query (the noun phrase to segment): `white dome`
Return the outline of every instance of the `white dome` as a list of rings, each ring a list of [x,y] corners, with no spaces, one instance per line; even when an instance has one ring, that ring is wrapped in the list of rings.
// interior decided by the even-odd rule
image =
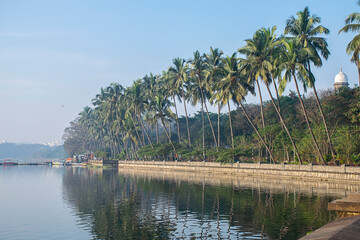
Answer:
[[[348,79],[347,75],[342,72],[342,68],[339,73],[335,76],[335,83],[348,83]]]

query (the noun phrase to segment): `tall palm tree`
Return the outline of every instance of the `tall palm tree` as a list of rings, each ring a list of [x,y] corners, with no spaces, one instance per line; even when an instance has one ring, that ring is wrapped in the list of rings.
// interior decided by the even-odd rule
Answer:
[[[157,80],[158,90],[158,94],[171,97],[173,101],[173,105],[175,109],[175,118],[177,125],[178,142],[180,143],[181,142],[181,138],[179,120],[176,101],[176,97],[181,103],[180,91],[181,90],[176,87],[176,79],[177,81],[176,75],[172,72],[174,71],[167,70],[169,71],[163,71],[162,73]]]
[[[113,101],[112,96],[111,87],[105,89],[101,87],[101,91],[99,95],[98,93],[95,98],[92,101],[96,111],[98,112],[101,119],[101,123],[102,127],[106,132],[103,137],[103,139],[109,147],[111,152],[111,156],[115,156],[116,149],[115,142],[115,137],[112,130],[113,130],[111,126],[114,116],[113,112],[114,112],[115,101]]]
[[[214,48],[210,47],[210,53],[205,55],[205,63],[206,67],[205,71],[206,75],[206,79],[205,84],[206,90],[210,92],[214,92],[213,89],[214,84],[220,79],[220,72],[222,62],[222,58],[223,52],[217,48],[213,49]],[[221,107],[222,107],[220,102],[217,102],[218,110],[218,135],[217,146],[220,147],[220,113]]]
[[[200,102],[201,106],[202,127],[202,134],[203,154],[203,158],[205,161],[206,156],[205,147],[205,133],[204,114],[204,109],[203,94],[201,86],[199,85],[200,83],[195,78],[191,78],[187,85],[187,90],[188,98],[193,106]]]
[[[222,60],[223,64],[221,70],[222,77],[221,77],[220,81],[214,84],[214,88],[216,89],[216,93],[213,95],[212,100],[217,99],[217,101],[222,103],[223,105],[227,104],[228,108],[229,116],[229,122],[231,141],[232,148],[234,148],[234,139],[231,116],[230,102],[236,94],[235,93],[237,85],[236,77],[232,77],[237,75],[239,72],[238,67],[233,65],[236,63],[237,65],[236,56],[235,52],[231,57],[228,56]]]
[[[358,33],[348,44],[346,50],[347,54],[352,54],[351,61],[355,63],[357,67],[359,79],[359,88],[360,86],[360,58],[359,60],[360,52],[360,13],[355,12],[355,13],[350,14],[345,20],[345,26],[339,30],[339,33],[344,32],[346,33],[350,31]],[[360,1],[358,1],[358,5],[360,5]]]
[[[296,89],[305,119],[307,124],[313,141],[317,152],[319,157],[322,161],[325,166],[326,163],[320,150],[317,142],[313,133],[308,117],[307,112],[304,106],[301,95],[299,89],[297,80],[296,75],[303,81],[305,87],[305,82],[309,75],[309,71],[303,64],[304,60],[303,58],[307,56],[310,50],[307,48],[303,48],[301,43],[299,39],[295,38],[290,40],[284,39],[282,40],[284,45],[286,49],[283,53],[282,57],[282,61],[281,68],[285,70],[283,81],[288,83],[293,77]]]
[[[148,103],[142,94],[142,91],[141,82],[134,82],[133,84],[131,88],[130,86],[130,91],[128,91],[129,97],[131,100],[132,105],[135,115],[137,115],[138,118],[142,128],[148,140],[148,141],[152,148],[153,148],[152,142],[143,123],[141,114],[146,108],[146,106]]]
[[[250,118],[249,117],[242,103],[244,101],[245,97],[249,92],[254,93],[254,89],[252,83],[247,82],[247,79],[239,69],[239,65],[236,56],[235,52],[231,57],[227,56],[224,60],[222,71],[223,77],[217,85],[219,92],[217,96],[223,103],[228,105],[229,113],[230,128],[231,132],[232,148],[234,148],[233,135],[232,131],[231,118],[231,114],[229,102],[231,100],[235,103],[240,105],[247,119],[257,134],[259,138],[264,145],[266,149],[270,156],[270,160],[275,161],[270,150],[267,145]]]
[[[323,122],[325,130],[327,135],[329,146],[332,156],[335,157],[335,153],[329,132],[326,119],[323,113],[322,107],[316,90],[315,83],[315,79],[312,74],[310,66],[310,62],[311,62],[318,67],[322,66],[322,63],[320,55],[326,59],[327,59],[330,54],[330,52],[327,47],[328,45],[326,41],[323,37],[318,36],[324,34],[329,34],[330,31],[322,25],[316,25],[321,23],[320,18],[314,15],[310,15],[309,7],[305,7],[304,11],[297,12],[297,18],[291,16],[287,21],[285,29],[284,34],[289,34],[294,37],[299,39],[302,44],[302,46],[308,48],[310,53],[305,60],[306,67],[308,68],[309,74],[309,84],[313,89],[315,97]]]
[[[204,92],[205,90],[203,86],[205,85],[206,77],[206,73],[205,56],[201,55],[199,51],[195,51],[194,54],[193,59],[190,60],[191,67],[192,67],[190,71],[191,76],[197,79],[200,93],[200,99],[202,107],[202,109],[204,104],[206,111],[209,123],[212,133],[214,140],[215,146],[217,146],[217,142],[215,134],[212,123],[210,118],[209,113],[206,102],[206,98]]]
[[[177,153],[174,145],[171,139],[166,127],[165,122],[169,121],[174,118],[174,115],[170,109],[172,105],[172,104],[166,97],[157,95],[159,96],[155,96],[155,97],[151,103],[152,108],[154,113],[154,118],[161,121],[162,124],[166,135],[167,135],[169,141],[174,151],[175,155],[177,155]]]
[[[191,147],[191,138],[189,125],[188,118],[187,110],[186,106],[185,89],[184,85],[188,80],[189,71],[189,67],[185,60],[186,59],[176,58],[174,59],[173,60],[173,65],[175,66],[170,67],[169,70],[175,77],[175,85],[181,92],[182,99],[184,106],[186,120],[187,126],[188,138],[188,142],[190,149]]]
[[[264,83],[270,96],[272,103],[287,134],[288,135],[294,149],[294,151],[298,158],[300,163],[302,162],[295,143],[291,134],[287,127],[269,88],[269,86],[273,80],[272,77],[276,71],[274,68],[276,59],[278,58],[281,48],[281,42],[277,39],[275,34],[276,26],[275,26],[270,29],[263,28],[255,32],[252,39],[246,39],[246,45],[242,48],[238,49],[238,53],[239,52],[246,55],[246,59],[241,59],[239,63],[242,69],[248,76],[248,81],[252,81],[256,80],[260,78]],[[274,82],[275,88],[276,90],[276,85]]]
[[[138,131],[139,127],[135,124],[139,122],[140,121],[135,121],[134,116],[136,119],[136,114],[134,108],[133,99],[133,95],[131,92],[133,91],[132,87],[127,87],[125,90],[123,101],[123,103],[126,107],[126,111],[125,116],[126,118],[130,119],[130,120],[132,124],[136,135],[138,140],[136,143],[140,143],[141,147],[145,145],[145,143],[143,143],[141,138],[139,135]]]

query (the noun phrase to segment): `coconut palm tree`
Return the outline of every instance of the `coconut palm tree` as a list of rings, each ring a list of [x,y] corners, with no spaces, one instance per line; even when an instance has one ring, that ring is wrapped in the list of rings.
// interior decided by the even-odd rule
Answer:
[[[254,88],[251,82],[249,83],[247,78],[239,69],[239,65],[236,56],[235,52],[231,57],[227,56],[223,61],[223,66],[222,71],[223,77],[217,85],[219,92],[217,96],[223,103],[228,105],[229,115],[230,128],[231,132],[232,148],[234,148],[233,135],[231,122],[230,99],[236,104],[240,105],[247,119],[257,134],[259,138],[264,145],[266,149],[269,154],[272,161],[274,162],[274,159],[270,150],[267,145],[250,118],[249,117],[242,103],[245,99],[245,97],[249,92],[254,93]]]
[[[215,82],[216,83],[220,78],[220,71],[222,62],[222,58],[223,52],[217,48],[213,49],[214,48],[210,47],[210,52],[209,54],[205,54],[205,63],[206,67],[205,71],[206,75],[205,82],[205,87],[207,91],[212,92],[213,92],[213,87]],[[221,106],[220,102],[217,103],[218,109],[218,135],[217,146],[220,147],[220,111],[222,106]]]
[[[204,95],[202,91],[203,91],[200,85],[198,84],[202,83],[196,80],[198,79],[192,78],[191,78],[189,82],[187,84],[187,94],[191,104],[194,106],[198,104],[200,101],[201,107],[202,127],[202,135],[203,153],[203,157],[204,161],[206,157],[205,146],[205,133],[204,114],[204,108],[203,95]]]
[[[141,113],[145,110],[148,103],[144,96],[143,95],[142,91],[141,82],[136,80],[127,92],[127,94],[131,103],[131,106],[133,110],[135,115],[137,115],[138,119],[143,130],[147,137],[148,141],[152,148],[153,148],[152,142],[143,123]]]
[[[174,118],[174,115],[170,109],[172,105],[172,103],[164,96],[158,96],[160,95],[156,96],[155,97],[151,103],[152,109],[154,113],[154,118],[158,120],[162,123],[165,133],[166,134],[171,145],[174,151],[175,155],[177,155],[177,153],[174,145],[171,139],[166,127],[165,122],[170,121]]]
[[[174,82],[176,87],[181,93],[182,99],[184,106],[186,120],[187,126],[188,138],[188,142],[190,149],[191,147],[191,138],[189,125],[188,118],[187,110],[186,106],[185,89],[184,85],[188,80],[189,71],[189,67],[185,60],[186,59],[177,58],[173,59],[173,65],[175,66],[170,67],[169,70],[173,76],[174,76],[175,80]]]
[[[319,157],[326,166],[326,163],[320,150],[317,142],[314,135],[308,118],[307,112],[304,106],[301,95],[299,90],[298,83],[296,75],[303,81],[304,87],[306,86],[305,82],[309,75],[309,71],[304,65],[304,59],[310,51],[308,48],[303,48],[301,43],[299,39],[295,38],[296,39],[284,39],[282,40],[286,50],[282,54],[282,59],[280,67],[285,71],[284,73],[283,82],[289,82],[293,78],[295,84],[297,93],[299,98],[304,116],[317,152]]]
[[[287,21],[285,29],[283,34],[289,34],[294,37],[299,39],[302,44],[302,46],[308,48],[310,53],[305,60],[306,66],[309,72],[309,87],[312,87],[315,97],[323,122],[324,126],[327,136],[331,153],[334,158],[335,154],[328,128],[326,119],[323,113],[322,107],[316,90],[315,83],[315,79],[312,74],[310,66],[311,61],[315,66],[320,67],[322,66],[322,61],[320,55],[326,59],[327,59],[330,54],[330,52],[327,47],[328,45],[325,38],[318,36],[324,34],[329,34],[330,31],[322,25],[316,25],[321,22],[320,18],[314,15],[310,15],[309,7],[305,7],[304,11],[297,12],[297,18],[291,16]]]
[[[173,72],[168,70],[169,71],[163,71],[162,73],[157,80],[158,90],[158,94],[165,96],[171,97],[173,101],[173,105],[175,109],[175,118],[177,125],[178,142],[180,143],[181,141],[180,127],[179,123],[177,107],[176,101],[176,97],[181,103],[180,91],[181,90],[176,87],[176,80],[177,80],[176,76]]]
[[[137,121],[134,120],[134,116],[136,116],[135,112],[133,108],[133,103],[131,93],[130,94],[131,89],[129,86],[127,89],[126,87],[124,94],[123,101],[122,101],[126,109],[125,116],[125,118],[129,119],[133,126],[133,128],[137,137],[136,146],[139,142],[141,146],[144,146],[144,144],[141,139],[138,132],[139,127],[136,124]]]
[[[219,82],[215,83],[213,87],[217,90],[212,99],[213,102],[215,98],[224,105],[227,104],[228,108],[229,116],[229,122],[231,141],[232,148],[234,148],[233,132],[231,116],[230,101],[234,98],[237,85],[236,76],[239,72],[238,67],[233,65],[236,63],[237,65],[236,56],[235,52],[231,57],[228,56],[222,60],[223,64],[221,70],[222,77]]]
[[[264,53],[263,51],[267,51],[267,39],[258,37],[261,35],[256,33],[253,38],[254,39],[249,39],[245,40],[247,44],[243,47],[238,49],[238,52],[244,54],[249,57],[250,56],[258,56],[263,57]],[[258,74],[250,74],[250,70],[249,73],[249,81],[255,81],[258,90],[259,96],[261,113],[262,127],[265,128],[265,122],[263,108],[263,103],[261,91],[258,79],[259,72],[265,70],[265,72],[270,71],[271,65],[268,65],[269,61],[266,59],[263,60],[265,61],[259,62],[260,67],[259,71],[258,69]],[[250,68],[259,67],[257,65],[254,64],[246,66],[246,68],[252,67]],[[241,61],[242,64],[245,61]]]
[[[101,87],[101,91],[99,95],[98,93],[95,98],[92,101],[96,111],[100,114],[99,115],[102,128],[107,132],[105,134],[104,132],[103,140],[107,140],[107,144],[110,148],[112,157],[113,156],[115,156],[116,149],[115,142],[115,138],[111,124],[114,117],[113,115],[115,103],[115,101],[112,101],[112,93],[110,92],[112,88],[110,87],[105,89]]]
[[[359,60],[360,52],[360,13],[355,12],[355,13],[350,14],[345,20],[345,26],[339,30],[339,33],[344,32],[346,33],[350,31],[353,32],[358,33],[348,44],[346,50],[347,54],[352,54],[351,61],[355,63],[357,67],[359,79],[359,88],[360,86],[360,58]],[[358,1],[358,5],[360,5],[360,1]]]
[[[209,123],[212,133],[214,140],[215,146],[217,146],[217,142],[215,134],[212,123],[210,118],[209,113],[206,102],[206,98],[204,92],[205,90],[203,86],[205,85],[206,77],[206,71],[205,56],[201,55],[199,51],[195,51],[193,55],[193,59],[189,61],[191,65],[190,76],[198,80],[198,84],[200,94],[200,98],[202,109],[204,105],[205,107]],[[204,123],[203,126],[204,128]]]
[[[269,86],[273,80],[272,78],[275,72],[274,66],[276,66],[275,62],[279,55],[281,48],[281,42],[277,39],[275,34],[276,26],[275,26],[270,29],[263,28],[255,32],[252,39],[246,39],[246,45],[242,48],[238,49],[238,53],[239,52],[246,55],[246,59],[240,59],[239,63],[241,68],[245,72],[248,77],[248,81],[251,82],[256,80],[260,78],[264,83],[270,96],[272,103],[287,134],[288,135],[300,163],[302,162],[295,143],[291,134],[287,127],[283,118],[274,99],[270,90]],[[276,84],[274,84],[276,90]]]

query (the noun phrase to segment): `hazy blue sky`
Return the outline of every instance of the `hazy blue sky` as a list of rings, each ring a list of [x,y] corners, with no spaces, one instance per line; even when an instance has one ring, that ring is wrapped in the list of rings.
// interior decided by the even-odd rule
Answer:
[[[156,74],[168,68],[175,57],[190,58],[195,50],[202,52],[208,52],[210,46],[219,48],[229,55],[244,45],[244,39],[250,38],[258,28],[277,25],[279,36],[283,31],[286,19],[308,6],[312,14],[321,17],[322,24],[330,29],[331,34],[327,36],[331,55],[321,69],[315,69],[318,90],[331,88],[335,76],[341,68],[348,75],[350,86],[358,83],[355,65],[350,63],[345,51],[346,45],[355,34],[337,34],[347,15],[360,10],[355,0],[340,1],[336,0],[287,1],[283,0],[221,1],[204,0],[162,1],[132,1],[58,0],[30,1],[0,0],[0,138],[13,142],[33,142],[39,143],[61,139],[63,131],[84,107],[91,104],[91,100],[99,91],[101,87],[106,87],[113,81],[128,87],[134,80],[152,72]],[[247,102],[257,102],[257,97],[248,97]]]

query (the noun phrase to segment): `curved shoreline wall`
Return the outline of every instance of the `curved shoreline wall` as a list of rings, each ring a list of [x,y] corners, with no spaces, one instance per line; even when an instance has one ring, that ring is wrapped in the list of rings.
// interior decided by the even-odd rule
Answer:
[[[121,168],[127,168],[138,169],[176,171],[221,174],[253,176],[258,176],[272,178],[279,178],[290,179],[288,178],[303,179],[309,181],[313,180],[316,181],[320,180],[342,182],[347,183],[351,182],[356,183],[360,183],[360,167],[352,167],[343,165],[339,166],[306,165],[278,164],[243,163],[225,164],[210,162],[180,162],[158,161],[113,161],[91,160],[88,162],[93,165],[104,166],[111,166]]]
[[[228,186],[233,186],[237,188],[248,188],[260,191],[269,191],[274,193],[291,192],[295,192],[310,195],[322,195],[338,197],[344,197],[351,193],[360,192],[360,174],[354,171],[360,171],[360,168],[352,168],[344,166],[312,166],[312,172],[309,165],[285,165],[281,164],[277,165],[263,164],[230,164],[222,165],[217,163],[201,162],[154,162],[150,161],[146,162],[138,161],[107,161],[91,160],[90,164],[101,166],[109,166],[118,167],[119,174],[141,179],[156,180],[169,180],[174,181],[178,184],[185,182],[201,185]],[[352,180],[346,180],[347,177]],[[346,172],[349,169],[350,173]]]

